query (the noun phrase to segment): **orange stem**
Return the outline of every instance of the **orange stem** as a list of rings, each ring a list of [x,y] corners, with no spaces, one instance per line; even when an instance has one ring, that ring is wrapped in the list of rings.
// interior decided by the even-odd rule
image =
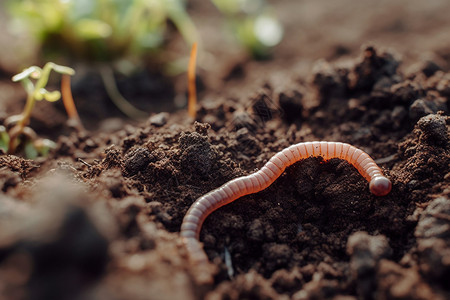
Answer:
[[[197,100],[196,89],[196,73],[195,75],[196,67],[197,45],[197,43],[193,43],[191,51],[189,63],[188,68],[188,95],[189,93],[188,100],[188,113],[191,117],[191,118],[195,119],[196,115],[196,104]]]
[[[63,103],[67,113],[70,120],[74,120],[76,122],[80,129],[84,129],[75,106],[71,90],[70,77],[72,76],[65,74],[62,75],[61,86],[61,91]]]

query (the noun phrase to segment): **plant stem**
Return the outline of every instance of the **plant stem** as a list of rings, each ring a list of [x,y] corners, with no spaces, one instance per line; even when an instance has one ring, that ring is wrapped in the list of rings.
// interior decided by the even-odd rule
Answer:
[[[31,114],[33,108],[36,100],[35,101],[34,94],[29,92],[28,93],[27,100],[25,105],[24,110],[21,115],[22,117],[20,121],[9,131],[10,140],[9,141],[8,150],[8,154],[13,154],[15,151],[17,145],[16,142],[17,137],[23,132],[24,127],[28,124]]]
[[[30,80],[27,78],[22,81],[24,86],[27,91],[27,99],[26,104],[23,111],[21,115],[22,117],[20,121],[9,131],[10,139],[8,149],[8,154],[13,154],[15,151],[17,145],[16,140],[18,136],[22,133],[24,128],[28,123],[33,109],[36,101],[35,94],[37,92],[42,88],[44,88],[48,81],[49,74],[52,68],[53,64],[51,63],[47,63],[42,70],[39,78],[34,86],[32,85]]]
[[[188,102],[188,113],[191,117],[191,118],[195,119],[196,115],[196,104],[197,100],[196,89],[196,76],[195,72],[196,68],[197,44],[198,43],[193,43],[191,52],[190,57],[188,69],[188,95],[189,93]]]
[[[66,74],[62,74],[61,85],[61,91],[63,103],[69,118],[69,120],[76,122],[76,126],[81,130],[84,130],[84,128],[81,121],[75,106],[71,90],[70,81],[71,76]]]
[[[46,63],[41,72],[41,74],[34,86],[34,93],[39,93],[41,89],[45,87],[48,82],[49,76],[54,64],[50,62],[49,62],[47,63]]]

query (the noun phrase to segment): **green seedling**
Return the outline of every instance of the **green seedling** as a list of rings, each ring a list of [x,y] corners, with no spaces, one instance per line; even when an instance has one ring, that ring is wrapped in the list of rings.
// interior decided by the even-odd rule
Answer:
[[[19,115],[10,116],[5,121],[6,128],[12,128],[8,130],[0,128],[0,135],[1,139],[0,146],[10,154],[15,153],[17,146],[23,141],[25,151],[28,157],[32,158],[40,154],[46,154],[51,147],[55,146],[47,140],[37,139],[36,134],[31,128],[27,126],[30,120],[31,113],[37,101],[45,100],[51,102],[55,102],[61,98],[61,93],[58,91],[49,91],[45,88],[48,82],[51,70],[64,75],[74,75],[75,71],[68,67],[62,66],[49,62],[42,68],[35,66],[30,67],[26,69],[12,78],[14,82],[21,82],[27,93],[27,100],[23,112]],[[8,144],[7,149],[4,149],[4,144]],[[24,140],[19,139],[21,136],[25,136]],[[34,153],[31,149],[34,148]]]
[[[34,37],[46,57],[64,56],[88,63],[96,68],[102,79],[109,97],[116,106],[126,115],[131,118],[136,119],[149,116],[147,112],[143,112],[132,105],[119,93],[113,74],[115,69],[127,75],[138,68],[147,58],[155,61],[166,59],[167,54],[162,51],[168,35],[173,33],[168,24],[173,24],[188,45],[199,39],[194,24],[185,10],[185,0],[100,0],[96,1],[86,0],[48,0],[44,1],[22,0],[9,0],[8,5],[8,10],[14,18],[13,27],[23,29]]]
[[[45,57],[64,57],[86,62],[97,70],[101,77],[109,98],[124,114],[133,119],[147,117],[148,113],[137,109],[123,97],[117,87],[114,75],[115,70],[127,75],[138,69],[146,61],[151,61],[153,65],[163,65],[171,67],[166,69],[179,74],[185,70],[184,59],[181,70],[171,54],[164,48],[177,31],[189,46],[198,41],[201,54],[201,42],[195,26],[185,8],[188,0],[100,0],[96,1],[86,0],[9,0],[7,7],[12,17],[11,28],[29,33],[35,39]],[[282,26],[264,0],[211,0],[225,16],[228,24],[240,43],[256,58],[268,57],[272,48],[280,42],[283,34]]]

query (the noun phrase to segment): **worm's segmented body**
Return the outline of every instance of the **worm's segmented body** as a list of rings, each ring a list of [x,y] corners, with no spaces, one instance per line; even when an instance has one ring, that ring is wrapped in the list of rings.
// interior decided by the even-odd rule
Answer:
[[[181,228],[181,234],[191,260],[199,262],[207,259],[207,257],[198,241],[201,227],[207,216],[220,207],[225,205],[245,195],[258,192],[270,186],[283,172],[286,168],[300,160],[312,157],[321,157],[325,160],[336,158],[344,159],[353,165],[358,171],[369,183],[370,190],[374,195],[383,196],[389,193],[391,189],[391,181],[383,175],[382,171],[368,154],[357,148],[349,144],[336,142],[317,142],[306,142],[293,145],[277,153],[258,171],[252,174],[234,179],[214,190],[197,199],[192,205],[185,216]]]

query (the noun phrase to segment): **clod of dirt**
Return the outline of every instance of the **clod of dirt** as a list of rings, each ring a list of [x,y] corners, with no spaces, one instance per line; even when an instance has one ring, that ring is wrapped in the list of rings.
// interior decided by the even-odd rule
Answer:
[[[318,276],[314,279],[303,286],[303,289],[293,295],[291,299],[296,300],[319,299],[328,299],[332,298],[337,295],[340,291],[339,285],[337,280],[330,280],[324,279]]]
[[[443,107],[438,107],[438,106],[435,102],[425,99],[418,99],[413,102],[409,108],[409,115],[410,119],[416,122],[422,117],[426,116],[430,114],[435,114]]]
[[[18,174],[14,172],[13,172],[5,167],[4,167],[0,169],[0,190],[6,193],[8,189],[17,186],[22,180]]]
[[[350,267],[352,275],[357,281],[357,287],[356,287],[359,297],[367,299],[373,297],[373,292],[376,287],[375,275],[380,259],[389,257],[391,255],[392,251],[385,236],[380,235],[376,236],[371,236],[365,232],[357,232],[348,237],[347,248],[347,253],[351,256]]]
[[[258,127],[257,123],[255,121],[251,116],[249,113],[241,111],[235,111],[232,116],[234,128],[235,130],[239,130],[241,128],[246,128],[250,131],[255,131]]]
[[[410,66],[407,71],[408,74],[412,74],[423,73],[425,76],[430,77],[436,73],[438,71],[442,70],[446,67],[447,63],[446,62],[443,58],[438,55],[434,53],[427,53],[423,55],[422,54],[421,61],[418,62]]]
[[[444,176],[448,171],[448,166],[450,162],[450,153],[448,149],[450,138],[450,132],[449,128],[446,124],[448,117],[440,114],[430,114],[420,119],[417,123],[414,132],[414,137],[400,144],[399,149],[399,155],[406,157],[406,161],[402,163],[400,169],[409,170],[400,176],[399,180],[405,183],[410,192],[410,199],[414,199],[419,202],[423,202],[427,201],[425,188],[428,189],[441,183]]]
[[[231,300],[246,299],[268,299],[266,300],[275,299],[290,299],[285,295],[279,295],[273,288],[268,280],[264,278],[255,271],[252,270],[245,274],[237,276],[232,282],[223,282],[213,291],[207,294],[205,298],[207,300],[212,300],[227,299]]]
[[[106,155],[104,159],[102,160],[101,165],[106,169],[108,169],[116,167],[121,168],[122,166],[121,151],[115,146],[113,145],[104,150]]]
[[[194,124],[195,131],[200,134],[206,137],[208,136],[208,131],[211,127],[211,125],[207,123],[202,123],[195,121]]]
[[[58,155],[63,156],[69,156],[73,155],[76,149],[76,147],[74,141],[71,137],[65,136],[61,136],[58,138],[57,145],[58,145],[55,151]]]
[[[416,268],[404,268],[392,261],[383,259],[379,264],[379,269],[377,276],[378,287],[375,294],[375,298],[380,299],[411,299],[415,300],[424,299],[429,299],[444,300],[444,297],[434,292],[430,285],[423,281],[420,274]]]
[[[121,232],[128,236],[134,236],[138,235],[140,231],[137,224],[137,216],[144,208],[146,203],[142,198],[138,197],[128,197],[121,200],[115,207],[117,218]]]
[[[289,271],[282,269],[275,272],[274,273],[271,278],[272,285],[274,289],[281,293],[285,293],[287,290],[291,293],[300,289],[304,283],[303,276],[298,267],[293,269],[294,270]]]
[[[446,239],[449,244],[450,242],[450,218],[448,218],[450,215],[450,200],[444,197],[440,197],[432,201],[421,215],[420,219],[418,223],[415,231],[415,235],[417,238],[424,239],[433,238]]]
[[[151,161],[152,163],[152,156],[150,152],[147,148],[138,147],[133,149],[125,156],[124,161],[124,167],[126,172],[128,176],[131,176],[136,174],[140,171],[144,170]]]
[[[448,283],[448,278],[450,278],[450,199],[443,196],[432,201],[421,215],[414,234],[418,239],[418,244],[417,249],[420,260],[420,268],[423,273],[428,275],[436,282],[440,282],[445,287]]]
[[[437,62],[431,60],[427,60],[420,63],[422,64],[418,66],[418,70],[424,74],[425,76],[430,77],[436,73],[438,71],[442,70],[442,66]]]
[[[181,152],[181,167],[188,173],[193,174],[197,174],[201,176],[206,176],[210,171],[214,161],[216,157],[216,155],[209,142],[208,143],[208,138],[196,132],[190,133],[182,133],[179,139],[180,146]]]
[[[32,169],[36,167],[35,162],[31,160],[29,160],[13,155],[1,155],[0,158],[0,167],[6,168],[18,174],[22,178],[26,178]]]
[[[370,90],[378,80],[384,77],[388,77],[389,78],[396,74],[400,61],[390,52],[377,49],[373,46],[365,46],[363,52],[361,61],[357,64],[349,75],[350,82],[349,85],[352,90]]]
[[[261,151],[261,146],[259,141],[252,135],[248,129],[244,127],[245,128],[240,128],[236,133],[236,143],[232,143],[233,150],[237,151],[237,153],[241,153],[246,155],[250,157],[258,155]]]
[[[450,75],[449,73],[437,72],[436,77],[440,78],[439,79],[435,87],[436,89],[441,95],[445,97],[449,97],[450,95]]]
[[[448,130],[446,124],[447,117],[437,114],[431,114],[421,118],[417,123],[418,128],[422,131],[422,133],[419,138],[420,141],[444,147],[447,145],[450,139]]]
[[[393,98],[393,100],[396,104],[405,105],[409,105],[413,101],[425,97],[426,94],[421,84],[415,81],[409,80],[405,80],[394,84],[390,87],[389,91]]]
[[[275,229],[269,224],[260,219],[255,219],[250,225],[247,233],[247,237],[252,241],[254,242],[273,241],[275,237]]]
[[[443,286],[441,287],[448,289],[448,279],[450,275],[450,263],[449,259],[450,255],[450,247],[446,241],[442,239],[427,239],[423,240],[419,240],[417,250],[419,252],[420,262],[420,269],[423,274],[425,274],[434,280],[434,282],[439,283]]]
[[[122,172],[118,169],[110,169],[102,172],[96,181],[97,183],[101,183],[103,187],[110,191],[112,197],[120,199],[130,194],[130,190],[127,185],[122,176]]]
[[[138,177],[134,179],[138,179],[143,183],[148,184],[154,183],[159,181],[163,181],[167,184],[172,184],[176,182],[179,171],[178,167],[175,167],[172,161],[172,156],[166,151],[156,149],[150,153],[149,162],[145,168],[141,170]],[[141,184],[137,183],[140,191],[145,188]]]
[[[281,268],[285,268],[288,264],[293,254],[292,251],[288,245],[282,244],[268,243],[270,244],[264,244],[263,249],[263,256],[266,270],[271,273],[276,270]]]
[[[289,124],[295,122],[300,123],[302,120],[303,105],[302,104],[303,94],[299,91],[292,89],[291,90],[283,91],[278,94],[278,103],[283,113],[281,117]]]
[[[91,165],[89,165],[87,172],[82,176],[86,177],[91,178],[99,176],[103,171],[111,169],[116,169],[123,170],[123,164],[121,152],[116,145],[111,145],[104,150],[105,157],[100,161],[102,162]]]
[[[320,60],[313,66],[312,84],[317,88],[319,96],[319,100],[322,105],[327,105],[328,100],[331,96],[338,97],[345,95],[347,88],[347,84],[345,76],[346,74],[342,74],[328,63],[324,60]]]
[[[251,108],[252,117],[256,122],[260,126],[271,120],[276,117],[278,117],[278,113],[279,109],[275,105],[275,104],[271,99],[269,95],[271,93],[271,89],[268,85],[267,89],[264,89],[249,99],[252,103]]]
[[[84,291],[103,274],[108,260],[108,242],[100,233],[83,208],[76,203],[82,202],[85,196],[75,189],[70,187],[70,182],[59,178],[52,177],[39,182],[33,197],[38,205],[29,210],[27,214],[20,214],[9,220],[10,226],[2,228],[0,236],[0,272],[4,275],[2,281],[10,288],[6,291],[10,297],[22,293],[28,299],[58,299],[65,298],[69,295],[75,297],[80,291]]]

